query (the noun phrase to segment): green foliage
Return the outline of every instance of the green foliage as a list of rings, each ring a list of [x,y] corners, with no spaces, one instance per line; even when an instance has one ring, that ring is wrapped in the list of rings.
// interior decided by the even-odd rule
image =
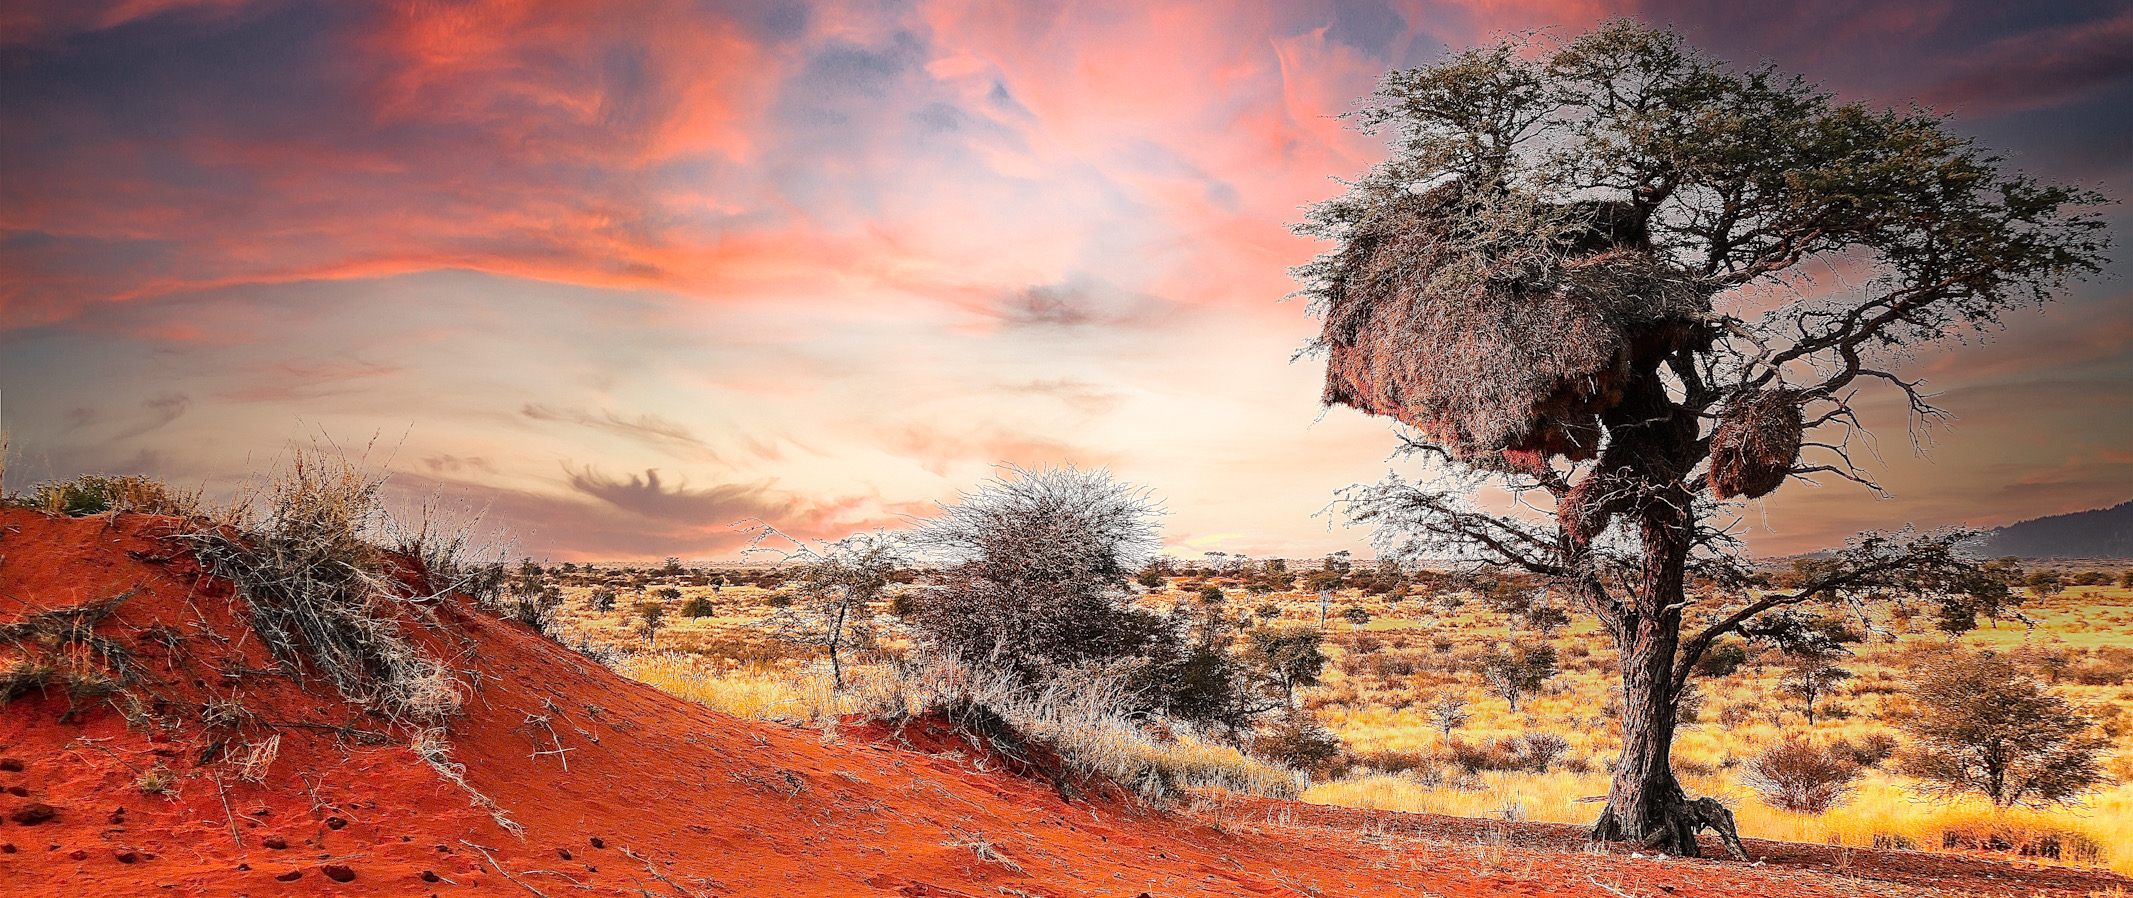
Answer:
[[[1699,674],[1708,677],[1722,677],[1730,675],[1739,669],[1748,659],[1747,647],[1741,642],[1729,640],[1715,644],[1703,654],[1697,663],[1696,668]]]
[[[1535,693],[1550,679],[1559,673],[1557,650],[1548,643],[1519,643],[1489,651],[1480,658],[1479,668],[1490,690],[1506,700],[1514,712],[1518,709],[1520,697]]]
[[[1322,649],[1324,632],[1314,628],[1287,627],[1255,629],[1249,633],[1249,645],[1243,655],[1245,661],[1271,684],[1281,689],[1285,707],[1294,707],[1294,692],[1298,688],[1316,685],[1328,659]]]
[[[1342,753],[1344,744],[1307,712],[1293,710],[1273,720],[1264,733],[1253,740],[1252,751],[1257,756],[1316,775],[1327,769]]]
[[[679,613],[684,617],[695,618],[708,617],[716,614],[716,610],[709,597],[698,595],[691,598],[681,606]]]
[[[125,476],[85,475],[66,481],[55,481],[38,484],[21,500],[23,504],[47,513],[77,517],[116,511],[159,515],[192,516],[201,513],[198,495],[176,493],[160,480],[143,475]]]
[[[637,628],[639,634],[648,645],[653,644],[657,633],[666,626],[668,609],[663,602],[642,602],[635,607],[640,621]]]

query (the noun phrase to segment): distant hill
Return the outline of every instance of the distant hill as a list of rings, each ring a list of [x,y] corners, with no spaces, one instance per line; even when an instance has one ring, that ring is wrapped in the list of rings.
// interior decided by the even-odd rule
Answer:
[[[2133,558],[2133,501],[2108,508],[2036,518],[1991,531],[1980,542],[1980,551],[1991,556],[2018,556],[2028,558]]]

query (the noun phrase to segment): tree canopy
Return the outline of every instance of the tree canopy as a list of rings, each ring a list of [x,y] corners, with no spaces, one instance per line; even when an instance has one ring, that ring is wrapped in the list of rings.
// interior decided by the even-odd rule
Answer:
[[[2009,311],[2046,302],[2103,265],[2110,242],[2096,190],[2041,182],[2008,167],[1931,109],[1852,102],[1774,66],[1735,67],[1689,46],[1675,32],[1618,20],[1564,42],[1526,34],[1385,77],[1352,120],[1388,140],[1389,157],[1312,210],[1297,231],[1335,244],[1296,273],[1324,324],[1312,347],[1328,360],[1325,401],[1400,420],[1405,449],[1439,461],[1440,479],[1416,483],[1396,477],[1343,494],[1351,519],[1377,525],[1380,552],[1460,555],[1538,573],[1597,617],[1621,650],[1625,747],[1597,833],[1693,855],[1695,828],[1732,825],[1716,801],[1688,801],[1668,768],[1675,709],[1701,654],[1727,633],[1790,643],[1813,637],[1795,606],[1913,595],[1941,604],[1948,619],[2006,600],[2006,582],[1961,551],[1965,531],[1865,533],[1785,589],[1769,589],[1747,566],[1726,505],[1769,495],[1790,478],[1830,476],[1879,489],[1860,457],[1860,398],[1877,385],[1907,401],[1915,428],[1943,415],[1902,364],[1917,351],[1996,328]],[[1517,494],[1528,513],[1492,514],[1474,506],[1468,494],[1490,479]],[[1687,593],[1690,572],[1716,587]]]

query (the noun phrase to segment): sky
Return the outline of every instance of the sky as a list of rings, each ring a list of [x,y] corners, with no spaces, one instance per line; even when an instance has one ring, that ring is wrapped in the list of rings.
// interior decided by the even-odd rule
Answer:
[[[1305,557],[1366,543],[1325,511],[1336,489],[1402,469],[1387,422],[1318,405],[1323,366],[1291,356],[1317,331],[1287,270],[1325,249],[1286,227],[1385,152],[1340,119],[1386,70],[1421,65],[1507,32],[1550,27],[1566,37],[1619,14],[1674,27],[1718,57],[1803,72],[1848,100],[1930,104],[2025,171],[2122,195],[2133,160],[2133,2],[1632,3],[1541,0],[1122,3],[492,2],[316,3],[267,0],[32,0],[0,8],[0,424],[12,433],[6,487],[91,472],[148,473],[220,496],[270,470],[290,442],[328,438],[390,476],[396,502],[434,498],[505,532],[526,555],[557,560],[731,557],[747,539],[733,524],[757,518],[804,539],[906,524],[1011,464],[1100,466],[1160,497],[1170,549]],[[1888,498],[1847,485],[1792,484],[1746,510],[1741,533],[1758,555],[1811,552],[1862,528],[2004,523],[2133,499],[2133,295],[2123,262],[2043,313],[2016,312],[2002,332],[1908,362],[1958,420],[1916,447],[1895,397],[1862,396]]]

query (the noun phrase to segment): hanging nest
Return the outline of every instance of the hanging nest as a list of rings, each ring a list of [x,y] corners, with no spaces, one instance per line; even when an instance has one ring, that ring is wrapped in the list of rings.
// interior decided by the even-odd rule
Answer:
[[[1758,499],[1776,490],[1792,470],[1801,449],[1804,430],[1802,403],[1797,392],[1784,389],[1748,391],[1729,400],[1723,409],[1711,442],[1710,479],[1715,497],[1723,499],[1739,496]]]
[[[1539,470],[1554,455],[1583,460],[1595,456],[1602,434],[1600,415],[1620,402],[1630,377],[1682,346],[1708,301],[1685,272],[1656,259],[1642,230],[1619,203],[1587,203],[1572,207],[1539,207],[1542,225],[1573,222],[1540,239],[1502,239],[1501,209],[1476,205],[1454,183],[1383,202],[1354,227],[1345,250],[1329,266],[1325,325],[1318,342],[1330,355],[1323,401],[1398,419],[1461,459],[1519,470]],[[1488,239],[1477,239],[1473,231],[1494,227]]]

